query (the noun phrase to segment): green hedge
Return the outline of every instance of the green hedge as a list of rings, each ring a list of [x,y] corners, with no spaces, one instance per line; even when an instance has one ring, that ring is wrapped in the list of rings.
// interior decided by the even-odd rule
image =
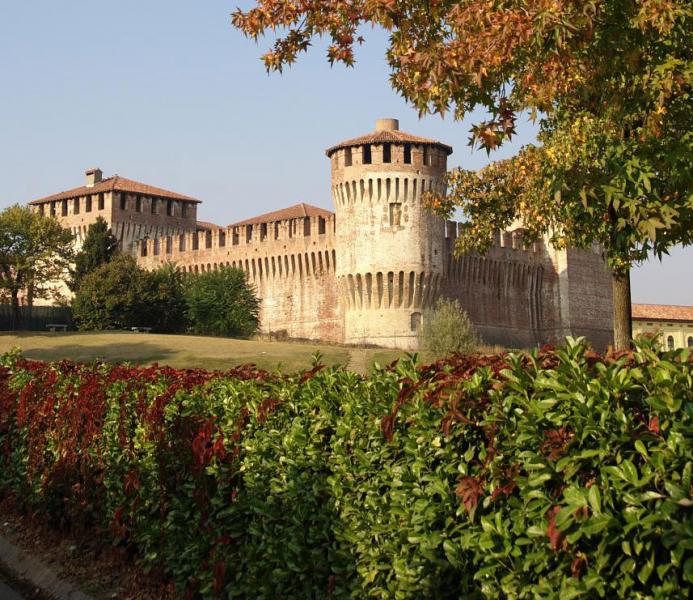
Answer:
[[[341,369],[320,368],[286,378],[244,367],[225,373],[106,365],[44,364],[6,355],[0,378],[0,494],[26,509],[42,512],[67,527],[98,527],[104,535],[136,549],[146,566],[163,567],[188,595],[237,598],[455,598],[688,597],[693,576],[691,417],[693,410],[693,369],[688,350],[663,354],[646,347],[621,355],[600,356],[571,340],[565,347],[526,354],[457,357],[422,368],[405,361],[364,378]]]

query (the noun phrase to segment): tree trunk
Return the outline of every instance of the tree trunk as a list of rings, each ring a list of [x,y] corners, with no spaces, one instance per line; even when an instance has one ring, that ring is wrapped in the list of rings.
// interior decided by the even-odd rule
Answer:
[[[11,295],[12,321],[12,329],[15,331],[20,330],[22,326],[22,318],[18,295],[18,290],[12,290]]]
[[[630,270],[620,272],[612,271],[613,311],[613,322],[614,344],[615,350],[620,351],[628,350],[631,348],[632,336],[632,313],[630,279]]]

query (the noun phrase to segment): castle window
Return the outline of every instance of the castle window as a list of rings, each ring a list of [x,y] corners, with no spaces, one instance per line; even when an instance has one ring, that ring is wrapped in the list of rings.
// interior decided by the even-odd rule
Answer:
[[[52,217],[55,217],[56,215],[56,202],[52,202],[50,208],[50,213]]]
[[[383,144],[383,163],[391,163],[391,144],[387,143]]]
[[[401,225],[401,203],[390,203],[389,208],[389,219],[391,227],[397,227]]]
[[[404,163],[407,164],[411,164],[411,145],[409,144],[405,144],[404,147]]]
[[[98,198],[98,210],[103,210],[105,206],[104,195],[103,193],[99,193]]]
[[[38,206],[38,210],[39,214],[43,216],[45,213],[45,204],[41,204]]]
[[[156,198],[152,198],[151,201],[151,205],[150,210],[151,208],[151,214],[157,214],[157,200]]]
[[[305,216],[304,221],[304,236],[307,237],[311,235],[311,225],[310,218]]]
[[[220,229],[218,237],[218,241],[219,247],[225,247],[226,243],[226,232],[221,230]]]
[[[279,222],[275,222],[274,225],[274,238],[275,240],[279,238]]]
[[[689,348],[693,348],[693,336],[689,336],[687,340],[687,345]]]
[[[362,148],[363,164],[371,164],[372,160],[371,153],[371,149],[370,145],[364,145]]]
[[[349,147],[345,149],[345,166],[352,166],[352,149],[353,148]]]
[[[247,225],[246,228],[246,239],[247,243],[252,241],[253,231],[253,226],[251,225]]]
[[[76,197],[73,201],[73,214],[77,215],[80,214],[80,199]]]
[[[261,226],[260,233],[260,237],[261,241],[266,239],[267,237],[267,223],[262,223]]]
[[[188,204],[185,202],[183,202],[181,206],[181,213],[183,218],[186,218],[188,215]]]
[[[137,212],[141,212],[142,205],[142,201],[140,196],[138,194],[135,199],[135,211]]]
[[[421,327],[422,321],[422,315],[420,312],[412,313],[410,320],[410,327],[412,332],[419,332]]]
[[[170,217],[174,215],[174,210],[173,201],[169,200],[167,202],[166,215]]]
[[[126,194],[122,193],[120,195],[120,209],[124,211],[125,210],[127,209],[127,198]]]
[[[667,349],[669,350],[673,350],[675,346],[674,339],[674,337],[670,335],[667,338]]]
[[[85,212],[92,212],[92,199],[91,195],[88,195],[85,200]]]
[[[212,247],[212,232],[208,230],[205,235],[205,247],[208,249]]]
[[[66,199],[62,201],[61,206],[61,215],[63,216],[67,216],[68,212],[68,203],[67,199]]]
[[[430,164],[430,150],[427,146],[423,146],[423,165],[425,166],[429,166]]]
[[[323,217],[318,217],[318,234],[320,235],[325,234],[326,230],[326,221]]]

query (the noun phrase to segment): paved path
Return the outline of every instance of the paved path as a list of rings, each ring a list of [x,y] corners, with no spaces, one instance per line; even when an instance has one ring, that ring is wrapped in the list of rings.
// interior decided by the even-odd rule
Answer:
[[[0,599],[5,600],[23,600],[23,597],[17,592],[12,589],[4,579],[2,572],[0,572]]]

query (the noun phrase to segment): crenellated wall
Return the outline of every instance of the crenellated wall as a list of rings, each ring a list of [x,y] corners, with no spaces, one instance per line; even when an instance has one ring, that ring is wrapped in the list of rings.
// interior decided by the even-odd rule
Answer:
[[[339,304],[336,278],[335,223],[334,217],[307,217],[302,219],[289,219],[277,222],[235,226],[217,230],[193,232],[137,242],[136,250],[138,261],[144,268],[154,269],[169,261],[175,263],[188,274],[214,270],[223,265],[242,269],[256,290],[261,301],[261,329],[262,333],[283,332],[294,338],[319,339],[340,343],[343,338],[343,319]]]
[[[548,341],[557,316],[553,308],[552,298],[555,276],[549,255],[543,242],[535,242],[528,248],[524,247],[521,229],[497,233],[492,247],[484,254],[471,253],[455,257],[453,251],[458,232],[459,224],[450,221],[446,225],[446,256],[445,277],[441,292],[444,296],[457,299],[468,314],[478,332],[486,343],[518,347],[529,347]]]

